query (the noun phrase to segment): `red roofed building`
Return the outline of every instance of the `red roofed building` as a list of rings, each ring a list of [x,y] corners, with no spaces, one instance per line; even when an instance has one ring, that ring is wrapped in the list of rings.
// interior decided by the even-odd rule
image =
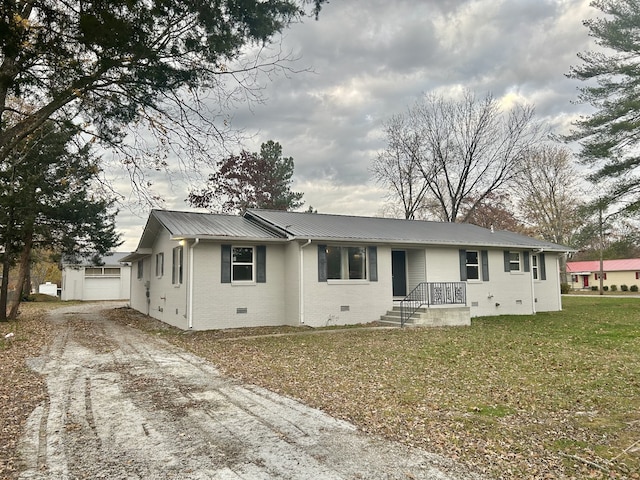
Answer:
[[[612,287],[614,284],[619,290],[621,285],[626,285],[630,287],[633,285],[640,285],[640,258],[629,259],[603,260],[603,286]],[[566,274],[571,275],[571,287],[574,289],[588,289],[594,286],[599,286],[600,278],[600,260],[587,261],[567,262],[566,267]]]

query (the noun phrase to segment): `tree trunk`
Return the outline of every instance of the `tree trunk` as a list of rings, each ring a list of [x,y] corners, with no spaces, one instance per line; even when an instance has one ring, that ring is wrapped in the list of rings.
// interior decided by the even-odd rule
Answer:
[[[8,287],[10,264],[10,250],[9,245],[6,245],[2,263],[2,280],[0,288],[0,321],[7,321],[7,307]]]
[[[22,299],[23,288],[26,280],[30,264],[30,259],[33,242],[33,223],[27,228],[23,241],[23,248],[20,257],[18,278],[16,284],[19,286],[20,290],[12,302],[9,314],[9,318],[13,320],[17,318],[18,309]]]

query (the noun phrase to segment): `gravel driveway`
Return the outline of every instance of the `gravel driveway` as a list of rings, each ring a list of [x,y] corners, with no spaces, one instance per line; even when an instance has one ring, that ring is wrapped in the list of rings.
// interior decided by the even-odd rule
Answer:
[[[239,384],[220,375],[212,364],[152,336],[107,320],[100,312],[105,304],[95,303],[53,310],[51,321],[59,323],[61,332],[43,355],[31,361],[31,367],[46,376],[49,399],[31,414],[21,447],[26,469],[21,475],[23,479],[347,479],[478,479],[463,467],[441,457],[361,434],[350,424],[263,389]]]

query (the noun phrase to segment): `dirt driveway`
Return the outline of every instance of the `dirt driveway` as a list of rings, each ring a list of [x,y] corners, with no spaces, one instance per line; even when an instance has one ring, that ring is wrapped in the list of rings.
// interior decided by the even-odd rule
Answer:
[[[107,320],[100,312],[105,304],[87,304],[55,310],[50,320],[59,323],[61,333],[42,356],[31,361],[30,366],[46,376],[49,399],[30,415],[21,448],[27,466],[20,479],[412,479],[478,479],[461,466],[441,457],[361,434],[350,424],[260,388],[243,385],[221,376],[212,364],[152,336]]]

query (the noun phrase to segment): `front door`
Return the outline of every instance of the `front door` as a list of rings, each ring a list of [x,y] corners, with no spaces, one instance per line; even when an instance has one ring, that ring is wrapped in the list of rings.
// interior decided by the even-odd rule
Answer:
[[[583,288],[588,288],[589,286],[589,276],[587,275],[583,275]]]
[[[407,293],[406,264],[406,252],[393,250],[392,252],[392,281],[393,297],[405,297]]]

